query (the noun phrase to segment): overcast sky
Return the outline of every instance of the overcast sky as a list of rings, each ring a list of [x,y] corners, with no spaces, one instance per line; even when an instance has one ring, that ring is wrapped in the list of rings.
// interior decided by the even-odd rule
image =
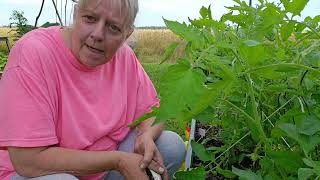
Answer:
[[[136,22],[136,26],[164,26],[162,18],[163,17],[167,19],[180,21],[187,21],[188,17],[194,18],[199,16],[199,9],[203,6],[207,6],[212,4],[212,9],[214,18],[219,19],[221,15],[227,12],[224,6],[231,6],[234,2],[231,0],[140,0],[140,11],[137,18]],[[13,10],[17,10],[25,12],[25,16],[28,20],[29,24],[34,24],[36,17],[40,9],[41,4],[42,0],[0,0],[0,25],[7,25],[11,22],[9,19],[11,15]],[[40,25],[47,21],[56,22],[56,18],[54,9],[51,0],[45,0],[45,4],[44,9],[39,21],[39,25]],[[312,17],[320,13],[320,0],[310,0],[306,8],[302,14],[303,17],[310,16]],[[72,8],[71,4],[71,0],[67,0],[68,2],[68,8],[66,16],[65,16],[63,12],[63,22],[66,17],[68,23],[71,18]],[[60,12],[61,10],[60,2],[63,1],[63,7],[66,0],[57,0],[58,2],[58,8]],[[271,1],[280,1],[278,0],[268,0]],[[253,0],[254,4],[257,0]],[[63,11],[64,13],[64,6]]]

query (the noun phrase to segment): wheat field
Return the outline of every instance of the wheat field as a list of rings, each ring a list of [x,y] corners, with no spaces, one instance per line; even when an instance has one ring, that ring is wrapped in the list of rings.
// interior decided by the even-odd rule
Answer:
[[[13,39],[15,38],[13,37],[15,33],[13,28],[11,28],[1,27],[0,30],[0,37],[7,36],[9,37],[9,43],[10,49],[14,43]],[[3,52],[8,53],[8,50],[5,42],[4,41],[0,41],[0,52]]]
[[[137,41],[135,45],[134,50],[137,56],[140,60],[141,61],[145,63],[159,63],[163,54],[164,53],[166,48],[173,42],[178,42],[179,46],[176,50],[173,56],[169,61],[170,62],[174,62],[178,56],[180,56],[183,52],[183,48],[185,43],[169,30],[167,29],[136,29],[133,34],[133,38]]]

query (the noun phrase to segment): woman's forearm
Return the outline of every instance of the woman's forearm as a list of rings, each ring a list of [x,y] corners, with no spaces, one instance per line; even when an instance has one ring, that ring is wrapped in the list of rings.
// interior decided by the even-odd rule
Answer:
[[[121,152],[113,151],[87,151],[67,149],[58,147],[36,148],[18,148],[12,147],[8,148],[10,153],[10,157],[16,170],[20,175],[28,177],[35,177],[42,176],[50,174],[62,173],[66,173],[78,176],[92,175],[93,174],[110,170],[117,169],[119,161],[121,156]]]

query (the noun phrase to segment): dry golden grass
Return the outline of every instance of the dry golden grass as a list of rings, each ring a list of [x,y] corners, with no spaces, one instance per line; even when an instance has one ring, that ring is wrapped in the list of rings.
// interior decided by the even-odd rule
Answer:
[[[9,38],[9,43],[10,49],[14,43],[13,39],[15,38],[13,37],[15,33],[13,28],[9,28],[1,27],[0,30],[0,36],[8,36]],[[8,50],[5,42],[4,41],[0,41],[0,52],[3,52],[8,53]]]
[[[166,48],[173,42],[177,42],[180,44],[178,48],[175,52],[173,56],[170,60],[169,62],[174,62],[176,58],[182,54],[183,50],[184,42],[180,39],[173,33],[169,30],[165,29],[136,29],[133,35],[134,39],[136,39],[136,44],[134,50],[140,60],[141,61],[147,63],[159,63],[163,54],[164,53]]]

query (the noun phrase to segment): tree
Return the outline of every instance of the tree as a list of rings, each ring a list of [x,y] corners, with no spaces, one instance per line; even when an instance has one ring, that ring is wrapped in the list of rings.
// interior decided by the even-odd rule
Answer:
[[[17,32],[17,36],[20,37],[26,33],[32,30],[33,28],[34,27],[27,24],[28,22],[27,18],[24,17],[24,12],[22,11],[13,10],[11,17],[10,16],[9,20],[14,21],[10,23],[10,27],[12,27],[12,25],[17,27],[16,32]]]

